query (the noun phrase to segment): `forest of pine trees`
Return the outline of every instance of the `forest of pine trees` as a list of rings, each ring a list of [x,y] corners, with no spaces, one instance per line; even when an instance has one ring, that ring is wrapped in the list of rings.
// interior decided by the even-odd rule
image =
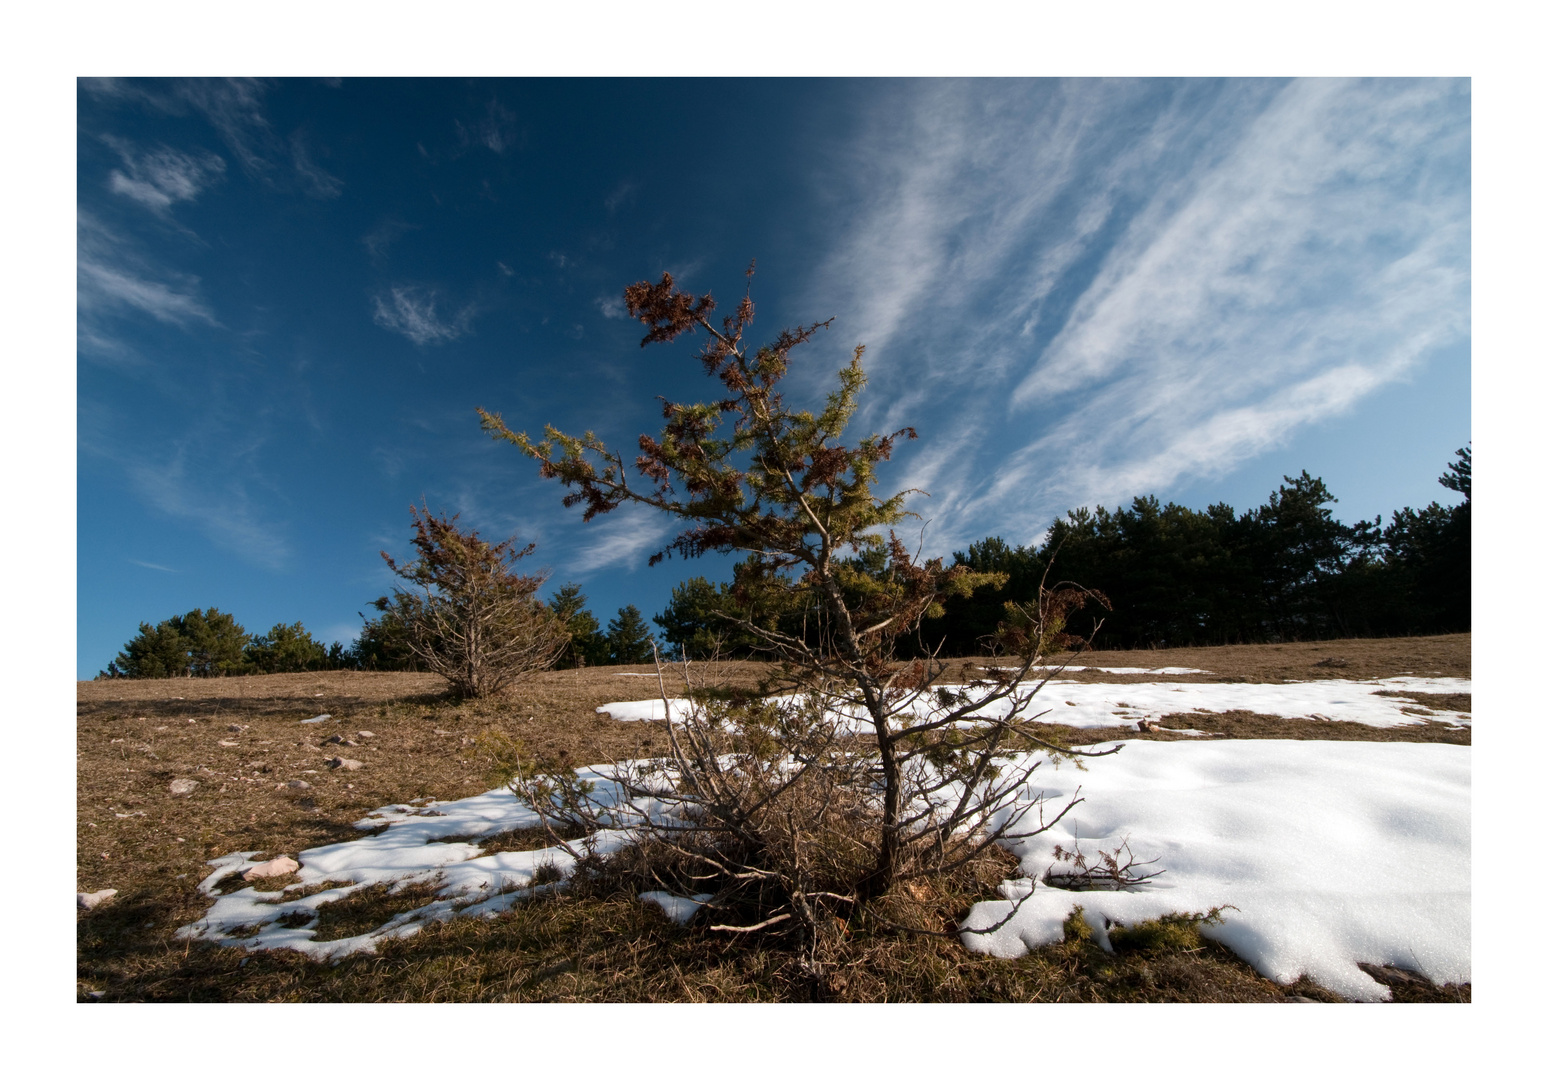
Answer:
[[[1343,525],[1329,509],[1336,499],[1319,478],[1289,476],[1261,507],[1241,513],[1222,503],[1198,511],[1143,495],[1119,510],[1080,508],[1057,520],[1038,546],[1013,546],[997,536],[987,537],[954,554],[954,561],[976,571],[1006,574],[1005,585],[946,601],[941,617],[925,620],[912,647],[953,656],[975,655],[1004,616],[1006,602],[1034,603],[1040,583],[1075,582],[1109,597],[1111,610],[1091,608],[1072,617],[1070,630],[1084,635],[1100,617],[1102,648],[1172,647],[1368,636],[1420,635],[1471,630],[1470,446],[1462,448],[1439,482],[1464,497],[1459,505],[1399,509],[1390,520]],[[676,588],[666,611],[656,619],[670,645],[691,655],[706,655],[728,625],[716,610],[747,618],[746,591],[696,578]],[[749,655],[750,641],[732,634],[721,643],[722,656]],[[794,625],[798,612],[782,616]]]
[[[1093,619],[1102,619],[1099,646],[1111,648],[1171,647],[1455,632],[1471,630],[1471,446],[1461,448],[1438,482],[1463,497],[1459,505],[1398,509],[1389,521],[1341,523],[1329,508],[1337,501],[1320,478],[1289,476],[1261,507],[1240,513],[1221,503],[1200,511],[1144,496],[1117,510],[1080,508],[1055,521],[1041,544],[1022,547],[991,535],[954,554],[954,561],[975,571],[1005,574],[1005,585],[946,601],[941,616],[925,620],[911,649],[960,656],[978,654],[1011,603],[1034,603],[1040,583],[1074,582],[1107,596],[1113,608],[1075,614],[1069,629],[1088,633]],[[232,617],[213,608],[142,625],[101,677],[160,678],[340,669],[413,670],[400,606],[383,596],[352,646],[316,642],[300,623],[278,624],[265,635],[251,636]],[[664,650],[676,656],[752,657],[754,638],[715,613],[798,628],[801,612],[771,609],[757,583],[742,571],[734,584],[693,577],[674,587],[665,611],[654,617]],[[626,606],[603,629],[577,583],[568,583],[547,601],[571,631],[571,643],[557,667],[649,661],[652,636],[638,608]],[[857,560],[852,568],[860,576],[880,571]]]

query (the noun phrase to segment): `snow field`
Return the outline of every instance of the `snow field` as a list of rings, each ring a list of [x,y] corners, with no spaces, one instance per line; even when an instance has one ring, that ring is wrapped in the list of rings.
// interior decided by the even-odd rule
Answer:
[[[963,928],[987,928],[1023,901],[1008,924],[991,934],[963,933],[965,947],[1008,959],[1061,938],[1064,918],[1081,905],[1099,943],[1107,942],[1107,919],[1129,923],[1169,913],[1231,905],[1220,924],[1203,928],[1268,977],[1288,984],[1303,973],[1350,999],[1379,999],[1388,992],[1356,967],[1362,961],[1414,969],[1439,983],[1470,981],[1470,747],[1435,744],[1218,739],[1201,743],[1134,742],[1084,769],[1044,762],[1022,795],[1023,806],[1042,794],[1047,818],[1077,795],[1084,800],[1054,830],[1015,845],[1022,877],[1001,884],[1002,899],[975,905]],[[574,860],[561,848],[484,854],[478,838],[539,824],[535,814],[502,789],[454,802],[385,806],[355,824],[378,834],[302,852],[296,885],[261,893],[262,882],[219,896],[219,881],[258,864],[253,851],[217,858],[200,889],[215,901],[206,916],[178,933],[253,949],[292,948],[318,959],[373,951],[378,940],[411,935],[426,923],[459,915],[493,917],[534,892],[534,875],[546,864],[566,873]],[[1240,709],[1287,717],[1308,715],[1387,726],[1417,722],[1398,711],[1404,703],[1374,696],[1377,689],[1470,694],[1469,680],[1400,678],[1366,682],[1334,680],[1286,685],[1049,683],[1038,697],[1039,708],[1068,702],[1048,720],[1084,727],[1130,723],[1182,711]],[[1042,884],[1057,845],[1093,856],[1126,841],[1137,860],[1152,860],[1165,874],[1131,892],[1073,892]],[[361,936],[315,942],[317,908],[377,883],[400,888],[435,881],[437,897]],[[687,922],[706,898],[641,894],[675,921]],[[615,719],[660,719],[663,704],[659,699],[603,705]],[[604,802],[617,797],[601,766],[580,770]],[[593,838],[599,851],[617,850],[632,838],[615,829]],[[338,883],[307,897],[292,894],[327,883]]]
[[[1328,680],[1286,684],[1182,683],[1094,684],[1051,679],[1035,699],[1025,719],[1043,713],[1041,721],[1078,728],[1136,726],[1140,720],[1156,721],[1169,713],[1245,711],[1288,718],[1307,718],[1360,723],[1382,728],[1423,723],[1424,719],[1402,712],[1413,704],[1396,698],[1377,696],[1378,692],[1471,693],[1471,679],[1397,677],[1370,681]],[[620,721],[661,720],[665,714],[661,698],[603,704],[597,711]],[[1471,726],[1471,714],[1435,710],[1433,718],[1459,726]],[[910,711],[924,718],[938,706],[922,696]],[[685,699],[672,698],[673,716],[681,716],[691,705]],[[1004,701],[988,707],[986,715],[1003,715]],[[851,717],[850,726],[857,731],[868,726],[857,717]],[[949,686],[942,689],[961,692],[965,687]]]
[[[963,923],[964,931],[992,926],[1025,897],[1011,922],[990,934],[962,933],[966,948],[1008,959],[1062,938],[1062,922],[1079,905],[1099,944],[1106,944],[1108,919],[1130,924],[1172,912],[1202,912],[1229,903],[1223,922],[1201,931],[1229,947],[1267,977],[1286,984],[1303,975],[1352,1000],[1384,1000],[1390,992],[1355,966],[1364,961],[1416,970],[1437,983],[1470,981],[1470,747],[1439,744],[1245,740],[1227,740],[1200,744],[1136,742],[1082,770],[1041,768],[1035,776],[1052,813],[1078,794],[1084,800],[1052,830],[1014,845],[1024,877],[1001,884],[1002,900],[977,904]],[[1065,891],[1041,883],[1057,844],[1093,855],[1128,840],[1132,854],[1166,872],[1132,892]]]

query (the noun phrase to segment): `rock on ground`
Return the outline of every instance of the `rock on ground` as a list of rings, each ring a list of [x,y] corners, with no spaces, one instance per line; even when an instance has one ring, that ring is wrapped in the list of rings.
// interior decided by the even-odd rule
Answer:
[[[250,881],[256,878],[277,877],[283,876],[294,872],[300,868],[300,864],[295,860],[289,857],[280,857],[252,867],[242,874],[242,879]]]
[[[90,910],[117,894],[118,890],[110,888],[91,893],[77,893],[77,905],[79,909]]]
[[[177,796],[182,796],[190,794],[199,786],[199,781],[183,778],[172,780],[169,786],[170,794]]]

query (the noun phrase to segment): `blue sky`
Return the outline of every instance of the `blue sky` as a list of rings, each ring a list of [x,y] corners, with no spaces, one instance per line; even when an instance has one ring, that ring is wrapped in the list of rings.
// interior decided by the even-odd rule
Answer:
[[[584,526],[524,457],[480,433],[475,406],[498,410],[515,429],[591,429],[624,451],[659,422],[655,396],[705,397],[691,340],[644,350],[618,299],[624,285],[670,270],[684,287],[733,299],[754,256],[758,335],[836,315],[832,328],[798,354],[788,396],[818,401],[855,344],[865,342],[871,381],[856,428],[920,430],[882,475],[888,486],[923,488],[924,549],[943,555],[989,533],[1028,544],[1066,509],[1152,493],[1190,505],[1258,506],[1286,472],[1322,475],[1347,521],[1450,496],[1434,480],[1471,433],[1471,106],[1468,80],[308,80],[80,82],[77,93],[77,677],[94,676],[144,621],[210,605],[232,612],[252,632],[299,619],[324,640],[350,638],[367,603],[393,584],[377,552],[408,550],[410,503],[423,499],[485,533],[534,539],[554,585],[578,580],[603,621],[626,602],[654,614],[682,576],[724,573],[724,563],[645,565],[672,523],[624,510]]]

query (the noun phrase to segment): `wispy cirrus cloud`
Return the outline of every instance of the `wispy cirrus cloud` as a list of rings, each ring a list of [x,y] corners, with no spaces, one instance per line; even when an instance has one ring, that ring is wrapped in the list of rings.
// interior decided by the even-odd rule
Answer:
[[[124,160],[124,170],[112,169],[107,186],[115,193],[131,199],[159,214],[165,214],[175,202],[194,200],[201,191],[220,178],[225,170],[225,161],[213,153],[189,154],[163,146],[142,153],[125,140],[109,138],[109,142]]]
[[[250,78],[186,79],[173,84],[173,95],[177,101],[188,104],[204,116],[248,172],[260,175],[273,167],[270,158],[276,155],[281,145],[263,109],[263,98],[268,87],[263,80]]]
[[[298,133],[291,137],[290,146],[292,165],[306,192],[313,197],[326,199],[338,197],[343,189],[343,181],[318,165],[312,157],[302,136]]]
[[[282,188],[297,188],[315,198],[334,198],[342,191],[343,181],[320,166],[302,131],[296,131],[287,138],[278,133],[266,114],[264,100],[270,89],[269,80],[250,78],[203,79],[192,78],[169,80],[82,79],[81,87],[92,95],[173,115],[197,114],[207,121],[245,174]],[[141,194],[153,198],[152,192],[136,188]]]
[[[395,218],[386,218],[380,222],[360,239],[373,259],[382,259],[387,255],[391,247],[399,238],[419,227]]]
[[[404,286],[393,288],[373,298],[373,320],[383,328],[406,336],[417,345],[441,344],[457,339],[470,331],[474,310],[471,305],[464,306],[448,319],[442,318],[438,311],[440,298],[436,290],[418,286]]]
[[[167,573],[178,573],[175,569],[167,566],[135,559],[126,559],[130,564],[144,568]]]
[[[568,574],[584,574],[616,567],[637,568],[667,542],[673,529],[672,523],[654,510],[635,508],[620,508],[609,515],[586,525],[584,535],[597,538],[579,546],[572,555],[562,561]]]
[[[828,255],[813,291],[841,313],[844,336],[871,344],[872,393],[860,421],[875,429],[915,422],[925,437],[901,481],[935,494],[914,508],[930,517],[936,552],[994,530],[1028,540],[1069,505],[1119,500],[1176,482],[1219,475],[1411,373],[1431,352],[1468,334],[1469,271],[1468,110],[1466,83],[1409,81],[1038,83],[917,85],[877,107],[886,120],[859,147],[876,179],[852,192],[856,222]]]
[[[225,470],[233,454],[222,456],[220,475],[202,475],[191,464],[187,448],[178,446],[168,457],[137,457],[124,461],[126,476],[139,495],[162,513],[191,523],[215,543],[253,564],[269,570],[282,570],[290,564],[292,551],[283,526],[264,510],[262,500],[249,493],[242,480]]]
[[[481,145],[499,155],[519,145],[521,138],[516,115],[494,98],[486,104],[484,115],[478,119],[466,122],[458,120],[456,126],[460,140],[464,146]]]
[[[77,310],[83,321],[82,338],[109,341],[112,336],[102,332],[95,322],[108,312],[128,310],[139,312],[164,323],[185,327],[195,324],[220,325],[198,293],[199,278],[160,269],[136,252],[125,240],[82,209],[78,213],[77,270]]]

